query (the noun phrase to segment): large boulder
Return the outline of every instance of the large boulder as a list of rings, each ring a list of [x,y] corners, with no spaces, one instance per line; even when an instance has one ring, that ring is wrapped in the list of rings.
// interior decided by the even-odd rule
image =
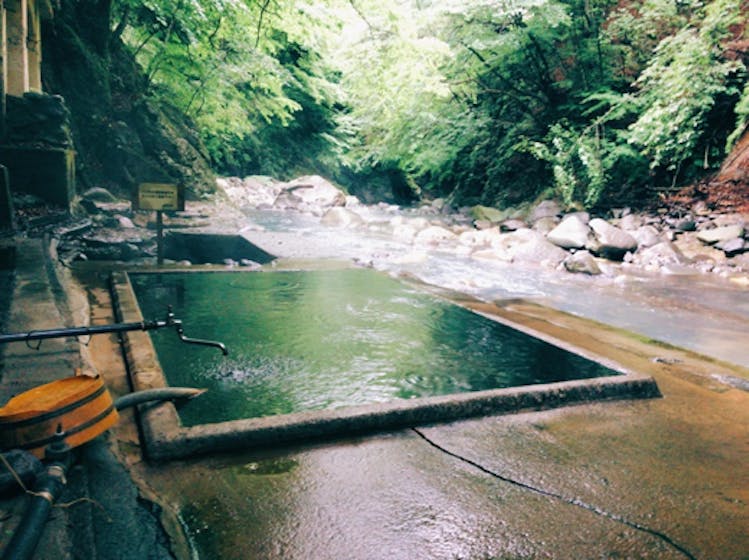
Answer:
[[[281,208],[315,212],[338,206],[344,206],[346,202],[346,194],[337,187],[322,177],[314,175],[301,177],[282,185],[280,193],[274,202],[274,206]]]
[[[558,226],[548,233],[547,238],[550,242],[564,249],[582,248],[586,245],[590,231],[590,229],[577,215],[571,215],[566,217]]]
[[[624,256],[627,252],[634,252],[638,246],[637,240],[628,233],[600,218],[595,218],[590,221],[589,225],[594,234],[593,238],[588,241],[586,248],[596,255],[612,260],[622,260]]]
[[[513,246],[508,250],[508,254],[513,261],[531,263],[554,267],[558,266],[569,255],[564,250],[549,242],[542,236]]]

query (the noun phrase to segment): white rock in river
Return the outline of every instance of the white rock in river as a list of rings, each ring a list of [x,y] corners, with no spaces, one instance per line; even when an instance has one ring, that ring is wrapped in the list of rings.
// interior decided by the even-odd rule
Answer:
[[[558,226],[548,233],[547,238],[550,242],[565,249],[580,248],[584,247],[587,241],[590,230],[588,226],[576,215],[571,215],[566,217]]]
[[[638,248],[637,240],[629,234],[621,229],[610,224],[604,220],[599,218],[595,218],[590,221],[589,225],[595,234],[593,239],[589,240],[586,246],[590,251],[596,255],[613,260],[621,260],[627,252],[634,251]]]

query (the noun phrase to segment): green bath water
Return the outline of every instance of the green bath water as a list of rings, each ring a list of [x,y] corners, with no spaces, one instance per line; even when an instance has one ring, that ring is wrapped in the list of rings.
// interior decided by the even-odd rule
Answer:
[[[188,426],[239,419],[507,387],[613,375],[613,370],[500,324],[379,273],[364,269],[295,272],[235,272],[131,274],[131,281],[145,319],[162,319],[169,304],[183,322],[186,336],[222,341],[231,353],[225,357],[215,349],[182,344],[172,330],[152,331],[151,335],[169,385],[208,388],[208,392],[180,409],[181,420]]]

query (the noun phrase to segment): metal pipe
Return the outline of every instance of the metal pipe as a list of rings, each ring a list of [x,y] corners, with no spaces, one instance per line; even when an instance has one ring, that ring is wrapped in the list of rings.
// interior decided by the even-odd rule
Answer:
[[[228,355],[228,351],[223,343],[216,341],[185,337],[182,321],[174,317],[170,306],[165,320],[146,321],[93,326],[85,326],[31,331],[23,333],[0,334],[0,344],[15,342],[21,342],[40,341],[45,339],[70,337],[87,336],[96,334],[117,333],[140,330],[147,331],[162,328],[174,327],[181,341],[186,343],[214,347],[222,351],[223,355]]]
[[[115,333],[139,330],[147,331],[173,325],[163,321],[140,322],[126,323],[96,326],[74,327],[31,331],[24,333],[0,334],[0,343],[20,342],[40,340],[54,338],[72,337],[92,335],[96,334]]]

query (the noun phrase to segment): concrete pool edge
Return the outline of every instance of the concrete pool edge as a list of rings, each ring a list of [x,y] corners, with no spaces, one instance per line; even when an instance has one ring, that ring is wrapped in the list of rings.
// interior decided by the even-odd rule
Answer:
[[[653,377],[630,372],[607,362],[622,375],[596,378],[391,402],[328,410],[240,420],[189,427],[182,426],[175,406],[171,402],[155,406],[142,405],[139,410],[143,443],[148,458],[162,461],[215,452],[325,439],[343,436],[351,436],[474,417],[547,409],[576,404],[619,399],[652,398],[661,396]],[[123,347],[132,386],[134,391],[168,386],[148,332],[132,331],[123,335]],[[111,292],[117,320],[125,322],[144,321],[126,271],[111,274]],[[540,338],[549,339],[546,334],[530,332]],[[577,351],[590,359],[589,353]]]

